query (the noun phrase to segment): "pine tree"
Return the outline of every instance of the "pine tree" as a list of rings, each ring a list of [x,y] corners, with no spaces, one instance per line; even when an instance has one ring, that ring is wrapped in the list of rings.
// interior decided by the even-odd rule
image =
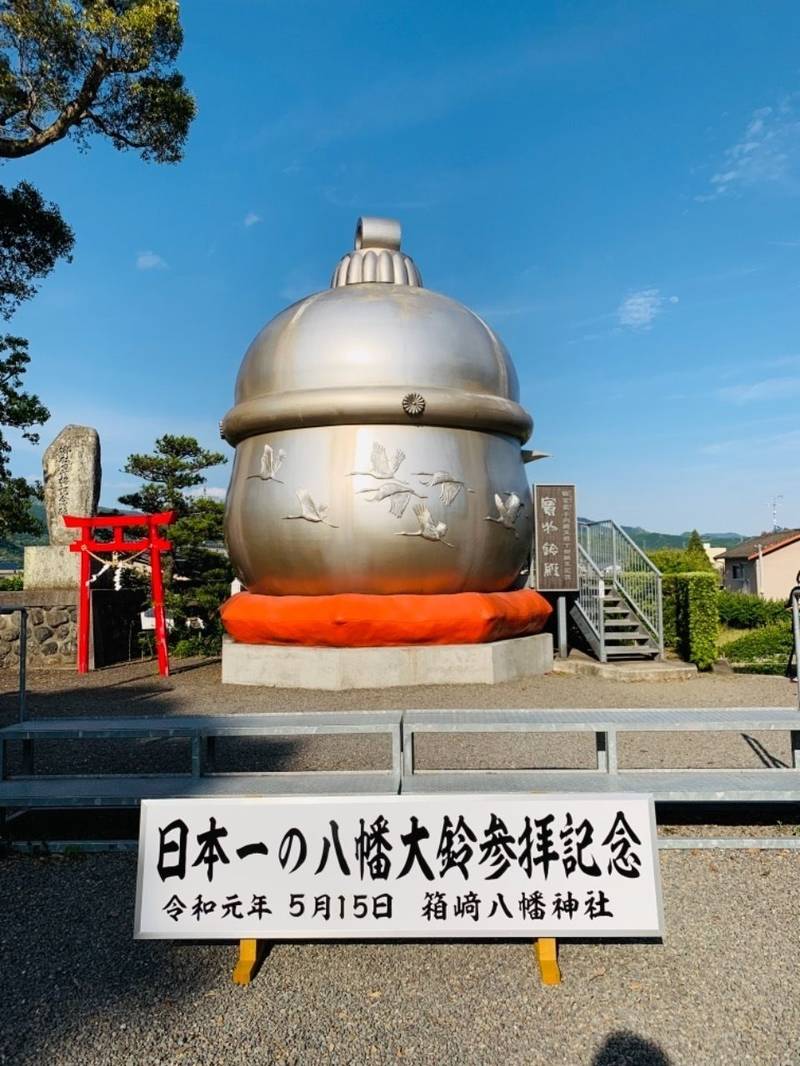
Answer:
[[[698,531],[695,528],[690,535],[685,549],[690,552],[703,552],[705,551],[702,540]]]
[[[713,570],[714,568],[706,552],[700,535],[695,528],[690,534],[685,552],[686,556],[686,570],[693,571]]]
[[[124,468],[125,472],[141,478],[144,483],[135,491],[120,497],[120,503],[148,513],[174,510],[178,517],[167,533],[174,546],[174,558],[165,565],[166,610],[176,625],[169,636],[173,653],[179,655],[217,654],[221,648],[222,628],[218,607],[228,598],[233,573],[224,545],[224,503],[211,497],[191,494],[186,490],[198,488],[206,483],[205,470],[228,462],[224,454],[203,449],[195,438],[165,434],[156,440],[154,454],[131,454]],[[204,629],[193,629],[188,620],[200,618]]]

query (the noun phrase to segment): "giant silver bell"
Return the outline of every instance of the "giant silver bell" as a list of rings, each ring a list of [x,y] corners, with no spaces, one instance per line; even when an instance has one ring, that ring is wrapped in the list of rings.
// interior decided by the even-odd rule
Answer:
[[[499,591],[519,586],[531,543],[531,499],[521,451],[532,430],[531,418],[520,405],[517,377],[507,349],[483,320],[458,302],[423,288],[415,263],[400,250],[400,225],[390,219],[360,218],[353,252],[344,256],[334,272],[331,289],[307,297],[278,314],[255,338],[244,358],[236,384],[235,404],[222,421],[222,436],[237,448],[226,505],[226,534],[231,560],[243,584],[254,593],[320,595],[348,592],[376,594]]]

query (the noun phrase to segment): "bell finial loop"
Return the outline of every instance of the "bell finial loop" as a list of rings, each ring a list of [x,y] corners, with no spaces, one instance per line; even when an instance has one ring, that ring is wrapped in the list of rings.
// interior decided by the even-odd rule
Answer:
[[[361,216],[357,222],[353,251],[345,254],[334,271],[331,283],[333,288],[362,283],[383,283],[422,288],[422,279],[412,259],[400,250],[402,232],[400,223],[393,219],[371,216]]]
[[[393,219],[371,216],[363,216],[358,219],[356,228],[354,246],[356,250],[372,248],[380,248],[392,250],[399,250],[401,246],[401,240],[402,230],[399,221]]]

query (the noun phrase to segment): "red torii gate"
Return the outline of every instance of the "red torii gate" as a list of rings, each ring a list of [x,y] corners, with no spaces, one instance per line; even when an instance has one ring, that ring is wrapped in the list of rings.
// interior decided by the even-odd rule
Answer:
[[[91,558],[104,554],[140,554],[149,551],[151,571],[151,598],[154,612],[156,645],[160,675],[169,676],[169,666],[161,558],[161,552],[172,550],[172,544],[162,536],[159,527],[170,525],[176,519],[174,510],[161,513],[96,516],[62,516],[66,527],[80,529],[80,538],[70,544],[70,551],[80,553],[80,559],[77,668],[79,673],[89,672],[89,646],[91,623],[91,601],[89,587],[91,576]],[[124,540],[124,532],[132,528],[146,530],[146,535],[134,540]],[[109,529],[113,531],[112,539],[100,541],[93,537],[93,529]]]

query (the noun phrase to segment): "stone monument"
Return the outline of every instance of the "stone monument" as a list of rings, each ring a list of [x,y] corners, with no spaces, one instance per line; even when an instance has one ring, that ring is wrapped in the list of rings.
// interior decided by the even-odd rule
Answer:
[[[77,628],[77,596],[79,577],[79,558],[68,547],[78,531],[66,529],[61,518],[65,514],[91,515],[96,514],[101,482],[100,445],[97,431],[90,427],[67,425],[46,450],[43,457],[43,480],[45,509],[50,543],[45,546],[27,546],[24,550],[23,591],[2,594],[4,606],[24,606],[27,610],[27,654],[29,667],[75,667]],[[18,662],[20,616],[17,612],[0,617],[0,664],[10,666]]]
[[[7,607],[24,607],[27,612],[27,664],[33,668],[75,668],[77,652],[79,569],[79,554],[69,550],[80,531],[64,527],[63,515],[93,516],[97,514],[101,477],[99,438],[96,429],[69,424],[46,449],[43,457],[44,497],[50,545],[25,548],[23,591],[0,593],[0,602]],[[91,602],[90,663],[101,666],[128,660],[138,632],[142,593],[137,588],[115,591],[108,575],[104,578],[96,573],[90,586]],[[20,613],[16,612],[0,616],[0,665],[9,667],[18,663]]]
[[[327,688],[501,680],[546,670],[552,661],[552,640],[542,632],[552,608],[536,591],[525,587],[532,536],[531,488],[524,466],[538,455],[524,449],[533,421],[520,404],[517,374],[504,343],[483,320],[459,302],[425,288],[415,263],[402,249],[399,222],[365,217],[358,222],[355,246],[335,268],[330,289],[299,301],[276,316],[257,336],[246,354],[237,379],[235,404],[221,423],[222,436],[237,448],[226,505],[226,537],[232,564],[245,589],[222,606],[222,617],[230,638],[223,647],[223,681]]]
[[[86,516],[96,514],[101,482],[100,442],[97,431],[92,427],[69,425],[62,430],[45,451],[43,459],[43,488],[50,545],[41,547],[26,547],[24,555],[24,589],[76,589],[78,581],[78,556],[68,548],[79,532],[65,528],[61,517],[66,514]]]

